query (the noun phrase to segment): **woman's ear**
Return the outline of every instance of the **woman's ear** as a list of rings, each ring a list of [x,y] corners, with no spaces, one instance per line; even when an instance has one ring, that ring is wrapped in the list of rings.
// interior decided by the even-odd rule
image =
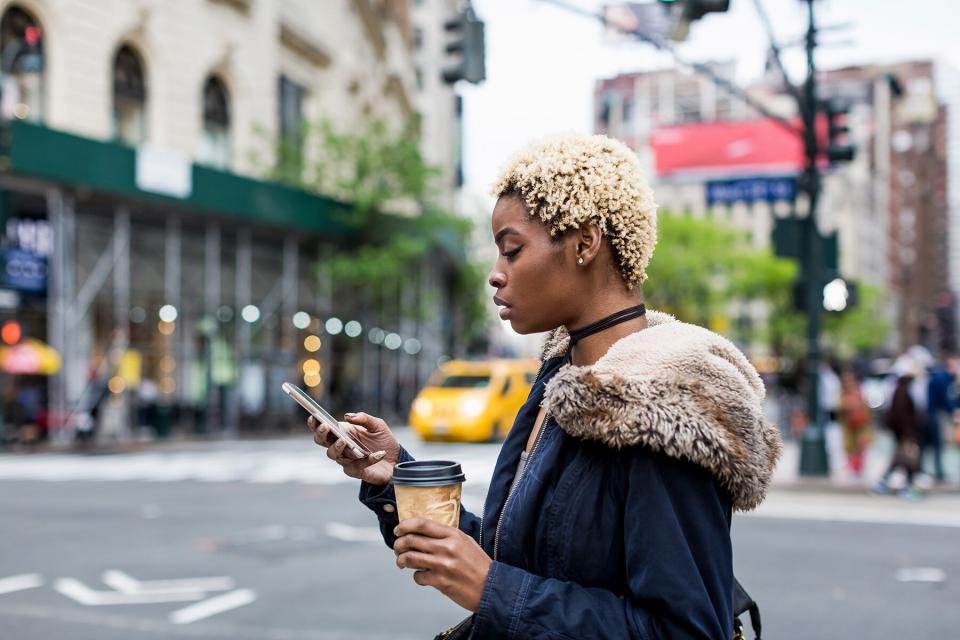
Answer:
[[[591,222],[590,223],[582,224],[576,232],[576,240],[575,245],[576,253],[575,260],[579,266],[586,266],[594,260],[599,252],[602,241],[602,237],[599,226],[595,223]]]

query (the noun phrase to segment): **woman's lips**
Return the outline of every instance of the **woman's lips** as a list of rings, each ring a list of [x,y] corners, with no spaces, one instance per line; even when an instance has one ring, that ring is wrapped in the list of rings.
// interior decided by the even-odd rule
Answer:
[[[512,308],[508,306],[500,307],[499,314],[500,319],[505,320],[507,319]]]

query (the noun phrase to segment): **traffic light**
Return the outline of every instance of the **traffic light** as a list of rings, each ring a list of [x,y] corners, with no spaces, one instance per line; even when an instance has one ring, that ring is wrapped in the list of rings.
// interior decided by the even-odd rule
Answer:
[[[451,85],[461,79],[475,84],[479,83],[485,79],[484,23],[478,19],[471,7],[467,7],[456,17],[445,22],[443,29],[452,36],[445,47],[446,53],[456,55],[459,59],[456,63],[444,69],[442,73],[443,82]]]
[[[840,313],[855,306],[858,301],[858,293],[856,283],[848,281],[841,277],[837,277],[823,286],[822,294],[823,298],[823,309],[826,311]]]
[[[853,161],[857,149],[849,141],[849,127],[846,122],[849,112],[849,105],[837,98],[831,98],[824,103],[824,110],[827,119],[828,135],[827,148],[826,152],[828,161],[832,164]]]

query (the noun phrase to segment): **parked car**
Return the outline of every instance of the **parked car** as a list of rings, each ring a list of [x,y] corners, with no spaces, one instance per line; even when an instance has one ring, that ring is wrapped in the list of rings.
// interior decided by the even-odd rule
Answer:
[[[515,416],[527,397],[538,371],[539,363],[535,360],[500,359],[482,361],[452,360],[443,364],[418,394],[412,405],[409,420],[412,429],[425,440],[455,440],[473,442],[494,441],[504,438],[512,426]]]

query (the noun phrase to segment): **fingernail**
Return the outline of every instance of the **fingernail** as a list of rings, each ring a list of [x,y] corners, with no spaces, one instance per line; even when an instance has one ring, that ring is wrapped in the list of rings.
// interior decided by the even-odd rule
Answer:
[[[377,460],[381,460],[385,455],[386,451],[380,451],[375,453],[374,453],[373,457]]]
[[[400,536],[399,531],[399,526],[398,526],[394,528],[393,533],[396,536],[394,537],[398,537]]]
[[[344,414],[346,418],[347,417],[352,417],[356,415],[356,413],[352,412],[348,412]]]

